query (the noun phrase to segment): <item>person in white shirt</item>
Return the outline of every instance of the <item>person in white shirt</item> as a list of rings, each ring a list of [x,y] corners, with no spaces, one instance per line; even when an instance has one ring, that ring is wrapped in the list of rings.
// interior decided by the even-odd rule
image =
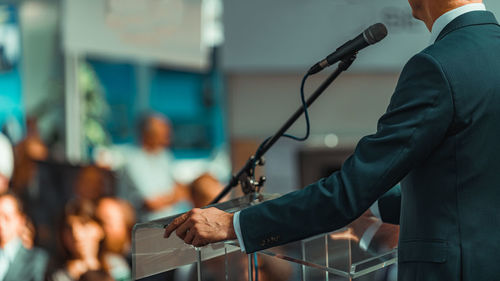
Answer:
[[[131,150],[126,157],[127,160],[124,168],[125,174],[129,181],[128,193],[123,196],[130,201],[137,211],[139,220],[146,221],[168,216],[189,210],[191,206],[187,201],[189,196],[187,187],[175,181],[173,173],[174,158],[172,154],[169,150],[171,134],[171,129],[169,121],[164,117],[158,114],[153,114],[146,116],[139,124],[141,146]]]

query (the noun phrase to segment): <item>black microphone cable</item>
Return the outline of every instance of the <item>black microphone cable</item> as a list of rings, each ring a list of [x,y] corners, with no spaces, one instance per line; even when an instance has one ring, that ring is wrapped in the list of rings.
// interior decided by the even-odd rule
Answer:
[[[304,141],[308,139],[310,135],[310,120],[308,110],[308,108],[305,97],[305,85],[307,78],[311,75],[308,73],[306,73],[303,78],[301,83],[300,92],[301,101],[304,112],[306,123],[306,132],[305,136],[301,137],[299,137],[292,135],[288,134],[284,134],[283,137],[284,137],[298,141]],[[260,144],[256,152],[260,152],[260,151],[265,144],[272,138],[268,137]]]

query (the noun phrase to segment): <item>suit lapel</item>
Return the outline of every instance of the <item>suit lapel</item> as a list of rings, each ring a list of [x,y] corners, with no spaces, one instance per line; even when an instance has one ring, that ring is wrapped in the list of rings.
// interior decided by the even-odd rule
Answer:
[[[441,32],[436,40],[436,42],[440,40],[448,34],[456,30],[466,26],[477,25],[490,24],[494,24],[499,25],[495,17],[491,12],[487,11],[474,11],[462,15],[458,17],[448,24]]]

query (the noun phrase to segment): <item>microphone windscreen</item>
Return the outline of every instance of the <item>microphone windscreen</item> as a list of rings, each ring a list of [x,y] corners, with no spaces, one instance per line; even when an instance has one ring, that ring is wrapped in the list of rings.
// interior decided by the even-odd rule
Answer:
[[[369,45],[374,44],[380,41],[386,37],[388,33],[387,29],[385,25],[381,23],[378,23],[373,25],[366,29],[363,33],[366,40]]]

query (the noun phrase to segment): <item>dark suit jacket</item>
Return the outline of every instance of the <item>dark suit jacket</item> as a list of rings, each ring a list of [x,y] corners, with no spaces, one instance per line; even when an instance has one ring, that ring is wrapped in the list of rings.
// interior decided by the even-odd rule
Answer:
[[[240,226],[247,251],[251,252],[334,230],[347,224],[359,216],[378,198],[401,180],[401,205],[399,253],[399,280],[445,281],[456,280],[476,281],[485,280],[500,280],[500,270],[496,265],[500,248],[500,28],[492,12],[476,11],[462,15],[446,26],[434,44],[413,57],[404,67],[387,111],[380,119],[376,134],[365,137],[359,142],[354,154],[346,161],[340,171],[301,190],[241,211]]]
[[[21,247],[9,268],[5,277],[3,281],[42,281],[45,277],[45,273],[48,261],[48,256],[46,252],[41,249],[35,248],[28,250],[23,247]]]

